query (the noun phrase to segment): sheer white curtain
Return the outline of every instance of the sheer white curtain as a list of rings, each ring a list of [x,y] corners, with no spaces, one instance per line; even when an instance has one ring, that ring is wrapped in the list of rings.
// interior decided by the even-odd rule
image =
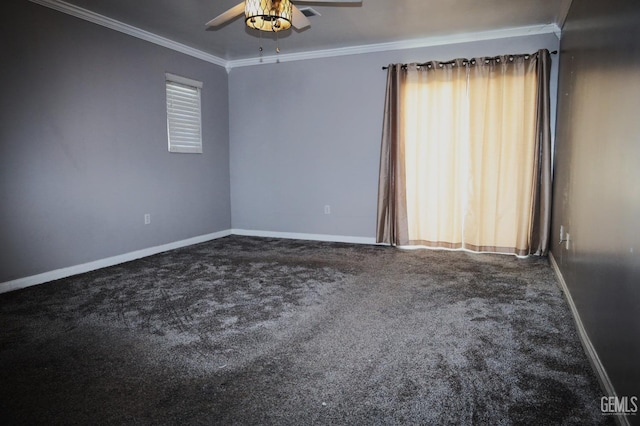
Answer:
[[[417,245],[518,254],[545,254],[548,242],[550,169],[549,104],[548,91],[549,69],[549,51],[542,50],[533,55],[515,55],[403,66],[390,65],[380,170],[377,241],[399,245]]]
[[[465,154],[468,135],[467,74],[461,60],[446,65],[431,63],[418,67],[412,64],[407,68],[405,84],[402,89],[403,127],[404,137],[402,141],[405,163],[408,243],[437,247],[462,248],[463,215],[466,178]]]
[[[528,56],[498,58],[494,60],[485,60],[469,67],[469,101],[470,109],[468,149],[469,153],[469,178],[466,190],[468,201],[464,223],[465,247],[475,251],[503,252],[521,255],[528,254],[534,191],[536,132],[536,62]]]

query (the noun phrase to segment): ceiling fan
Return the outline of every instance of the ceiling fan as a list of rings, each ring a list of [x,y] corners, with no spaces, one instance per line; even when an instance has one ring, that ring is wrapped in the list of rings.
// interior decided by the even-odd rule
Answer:
[[[215,29],[232,20],[244,12],[246,25],[251,28],[263,31],[278,32],[288,29],[292,26],[297,29],[302,29],[310,26],[310,22],[304,14],[289,0],[245,0],[207,23],[206,25],[208,29]],[[295,0],[296,3],[361,3],[363,0]]]

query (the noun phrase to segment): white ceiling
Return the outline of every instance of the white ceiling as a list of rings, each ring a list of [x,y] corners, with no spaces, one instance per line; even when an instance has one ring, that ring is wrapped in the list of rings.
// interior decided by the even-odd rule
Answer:
[[[561,27],[572,0],[363,0],[362,4],[337,4],[329,6],[319,3],[299,3],[298,7],[311,6],[323,16],[310,17],[311,27],[301,31],[289,30],[279,33],[279,45],[282,53],[296,53],[422,39],[439,38],[507,29],[553,25]],[[67,3],[121,22],[229,61],[259,57],[260,32],[265,55],[275,54],[276,42],[273,34],[247,29],[241,17],[216,31],[206,31],[204,23],[237,4],[241,0],[64,0]],[[58,0],[52,0],[56,3],[65,3]]]

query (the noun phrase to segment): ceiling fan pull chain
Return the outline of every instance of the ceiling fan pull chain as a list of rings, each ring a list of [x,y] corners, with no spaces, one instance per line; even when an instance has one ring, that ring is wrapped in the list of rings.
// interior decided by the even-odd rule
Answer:
[[[317,16],[318,13],[309,8],[310,13],[303,12],[291,2],[296,0],[244,0],[225,12],[211,20],[206,25],[207,29],[217,29],[232,20],[244,14],[244,22],[247,27],[260,31],[271,31],[276,33],[276,53],[280,54],[279,39],[278,32],[287,30],[292,27],[298,30],[302,30],[311,26],[308,16]],[[304,0],[308,2],[325,3],[357,3],[362,4],[363,0]],[[262,39],[260,39],[259,51],[261,58],[263,53]]]

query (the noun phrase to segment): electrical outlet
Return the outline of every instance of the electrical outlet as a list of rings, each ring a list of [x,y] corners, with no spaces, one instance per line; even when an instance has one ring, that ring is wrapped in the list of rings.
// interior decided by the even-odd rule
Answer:
[[[327,215],[331,214],[331,209],[330,205],[325,205],[324,208],[324,214]]]
[[[151,219],[150,214],[149,215],[148,213],[144,215],[144,224],[147,225],[151,223]]]

